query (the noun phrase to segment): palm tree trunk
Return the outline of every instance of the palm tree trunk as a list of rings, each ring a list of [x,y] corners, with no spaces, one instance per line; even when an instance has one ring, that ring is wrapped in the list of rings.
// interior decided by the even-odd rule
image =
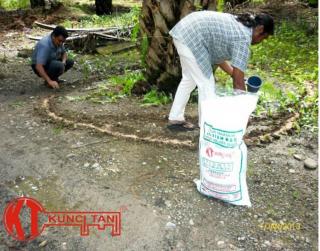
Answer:
[[[146,78],[149,84],[156,86],[159,91],[163,91],[167,93],[175,93],[178,84],[181,78],[181,69],[178,55],[174,46],[173,41],[169,34],[170,29],[182,18],[191,12],[195,10],[194,0],[163,0],[159,1],[149,0],[143,0],[142,14],[140,18],[140,23],[141,33],[143,37],[147,37],[148,45],[147,51],[145,56],[146,70]],[[213,8],[212,4],[217,1],[207,0],[207,6]]]

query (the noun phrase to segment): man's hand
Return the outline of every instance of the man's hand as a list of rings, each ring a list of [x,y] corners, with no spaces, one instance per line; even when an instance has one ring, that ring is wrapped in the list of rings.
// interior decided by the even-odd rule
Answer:
[[[50,86],[55,89],[58,84],[56,81],[51,80],[49,76],[47,74],[45,70],[43,65],[41,64],[36,64],[36,69],[39,74],[48,84]],[[59,86],[58,87],[59,89]]]
[[[56,81],[50,80],[48,83],[48,85],[52,87],[54,89],[59,89],[60,88],[58,82]]]
[[[233,67],[233,71],[232,75],[233,79],[233,87],[234,89],[238,89],[241,90],[246,91],[244,80],[244,73],[239,69],[235,67]]]

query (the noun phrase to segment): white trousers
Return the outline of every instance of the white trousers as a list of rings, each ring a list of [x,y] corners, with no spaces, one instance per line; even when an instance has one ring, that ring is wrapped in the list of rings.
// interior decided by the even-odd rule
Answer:
[[[215,97],[215,81],[212,73],[209,80],[202,72],[191,50],[186,46],[174,38],[174,43],[180,57],[180,61],[182,70],[182,78],[177,90],[171,110],[169,116],[169,120],[183,121],[185,120],[184,116],[185,108],[187,104],[190,97],[191,92],[195,89],[196,85],[198,88],[198,103],[199,123],[200,125],[201,111],[201,102],[210,97]]]

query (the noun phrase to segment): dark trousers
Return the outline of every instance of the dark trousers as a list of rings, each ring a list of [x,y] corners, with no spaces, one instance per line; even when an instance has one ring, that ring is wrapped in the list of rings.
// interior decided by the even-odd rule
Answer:
[[[61,61],[57,60],[50,61],[48,64],[44,65],[44,67],[45,71],[50,78],[52,80],[57,81],[60,75],[72,68],[74,64],[74,62],[72,59],[68,59],[67,58],[66,63],[65,67],[64,65]],[[36,66],[34,63],[32,66],[33,71],[40,77],[40,76],[37,70],[36,71]]]

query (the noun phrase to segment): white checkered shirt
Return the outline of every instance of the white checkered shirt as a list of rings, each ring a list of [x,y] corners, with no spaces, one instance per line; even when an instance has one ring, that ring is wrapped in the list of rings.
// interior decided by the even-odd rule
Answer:
[[[212,65],[222,63],[223,61],[230,60],[233,67],[236,67],[245,73],[250,54],[250,47],[252,39],[252,28],[249,28],[237,21],[233,15],[226,13],[222,13],[211,11],[198,11],[188,15],[179,21],[170,32],[171,36],[179,41],[189,47],[197,61],[204,75],[209,79],[212,72]]]

